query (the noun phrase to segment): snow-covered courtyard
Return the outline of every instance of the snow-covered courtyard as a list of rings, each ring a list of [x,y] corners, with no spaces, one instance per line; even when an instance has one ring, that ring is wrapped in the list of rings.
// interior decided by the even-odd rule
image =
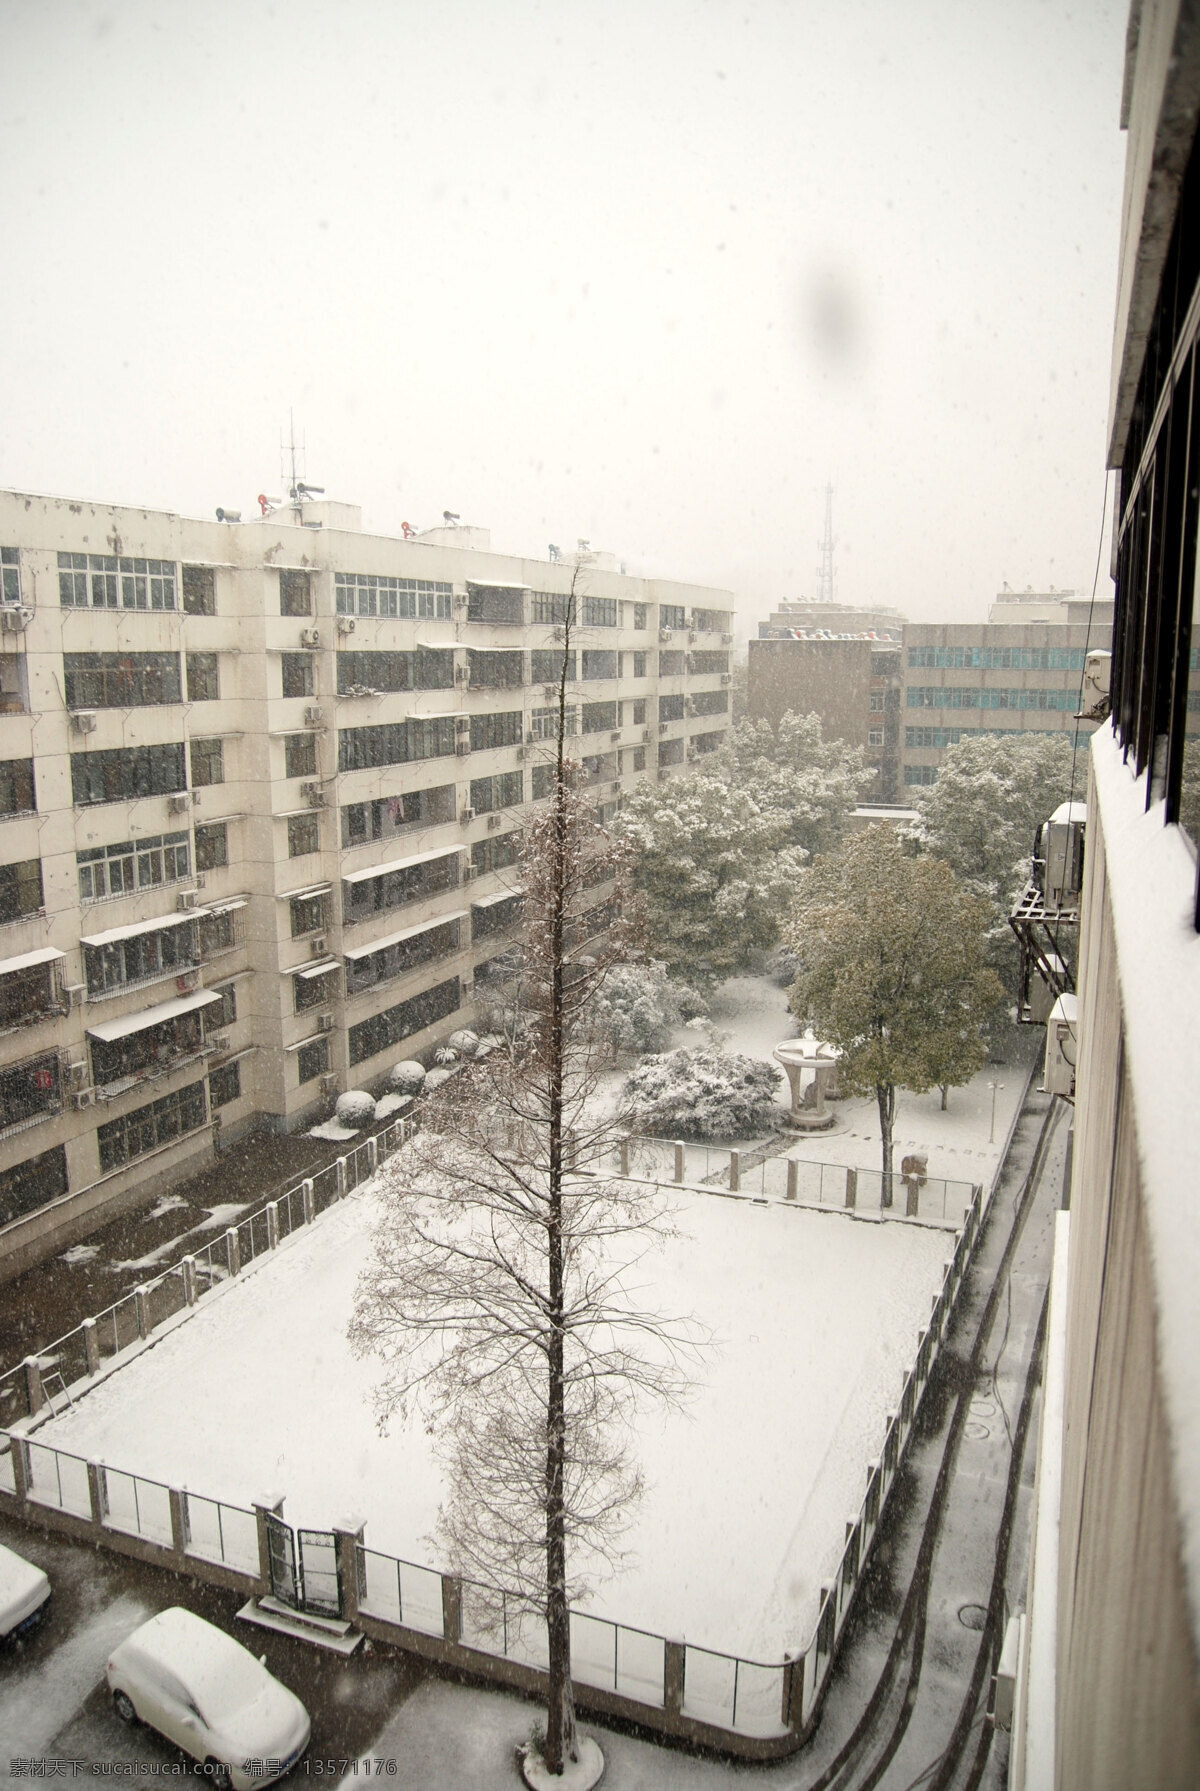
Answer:
[[[948,1256],[947,1236],[921,1226],[866,1221],[843,1214],[684,1192],[677,1203],[680,1234],[661,1257],[656,1302],[666,1311],[695,1312],[718,1339],[685,1415],[647,1418],[639,1429],[638,1453],[647,1480],[622,1569],[598,1587],[588,1608],[631,1625],[766,1662],[805,1644],[815,1620],[819,1588],[840,1556],[847,1518],[853,1517]],[[369,1184],[206,1299],[181,1323],[37,1433],[39,1442],[238,1505],[283,1494],[291,1522],[323,1528],[350,1518],[365,1522],[368,1547],[432,1566],[440,1564],[429,1540],[440,1498],[439,1469],[419,1421],[380,1437],[369,1404],[378,1365],[351,1358],[345,1328],[379,1203]]]

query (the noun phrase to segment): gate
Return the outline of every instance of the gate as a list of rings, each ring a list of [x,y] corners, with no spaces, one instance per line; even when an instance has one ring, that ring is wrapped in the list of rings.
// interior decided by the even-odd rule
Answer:
[[[295,1531],[276,1514],[264,1513],[267,1530],[271,1591],[275,1598],[295,1609],[329,1617],[340,1617],[342,1602],[337,1545],[334,1533],[302,1529]]]

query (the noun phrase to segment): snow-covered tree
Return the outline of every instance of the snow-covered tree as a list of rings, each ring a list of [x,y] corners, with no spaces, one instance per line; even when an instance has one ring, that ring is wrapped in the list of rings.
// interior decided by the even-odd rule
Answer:
[[[614,967],[596,1001],[596,1023],[606,1029],[613,1054],[628,1056],[662,1051],[666,1047],[672,1028],[692,1018],[707,1014],[708,1006],[700,992],[667,977],[664,964],[653,961]]]
[[[842,1049],[839,1077],[847,1091],[874,1094],[880,1117],[884,1206],[892,1203],[892,1136],[897,1086],[921,1092],[937,1085],[957,1085],[970,1079],[987,1060],[982,1030],[990,1012],[1003,997],[1003,986],[985,961],[986,906],[961,886],[945,860],[909,852],[890,827],[876,826],[849,837],[836,853],[819,857],[802,876],[788,928],[788,941],[800,965],[791,996],[792,1010],[821,1037]]]
[[[566,667],[573,636],[574,583],[561,628],[563,663],[552,797],[525,826],[520,859],[525,935],[514,1000],[522,1015],[507,1048],[476,1056],[426,1104],[423,1131],[383,1169],[384,1215],[358,1288],[350,1334],[356,1353],[380,1355],[385,1369],[377,1394],[381,1421],[415,1401],[438,1438],[449,1490],[439,1518],[439,1539],[493,1617],[506,1597],[546,1624],[549,1678],[544,1763],[552,1777],[578,1756],[572,1691],[569,1604],[585,1590],[587,1573],[614,1557],[640,1477],[630,1454],[629,1414],[639,1395],[675,1401],[685,1392],[684,1364],[700,1342],[696,1327],[644,1308],[638,1297],[649,1277],[638,1261],[670,1235],[670,1219],[654,1190],[580,1173],[606,1157],[625,1122],[619,1111],[597,1119],[596,1085],[610,1055],[594,1010],[613,968],[629,956],[628,924],[619,918],[598,936],[588,917],[599,901],[622,903],[627,848],[608,837],[565,752]]]
[[[772,1100],[782,1074],[773,1064],[740,1055],[713,1051],[683,1049],[648,1057],[631,1072],[624,1089],[634,1127],[641,1132],[699,1140],[743,1138],[770,1131],[778,1125],[781,1113]]]
[[[744,720],[731,729],[717,758],[717,772],[732,788],[749,792],[762,811],[787,817],[786,843],[812,854],[832,849],[841,837],[845,819],[875,778],[875,771],[863,764],[863,750],[838,739],[824,740],[818,714],[800,715],[788,710],[775,728],[768,720]]]

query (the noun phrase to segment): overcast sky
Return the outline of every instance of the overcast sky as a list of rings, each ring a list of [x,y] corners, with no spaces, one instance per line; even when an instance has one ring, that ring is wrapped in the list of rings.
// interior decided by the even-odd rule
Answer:
[[[979,619],[1000,584],[1091,588],[1103,512],[1105,431],[1124,140],[1117,127],[1126,7],[1103,0],[786,0],[202,0],[0,0],[5,101],[0,130],[3,211],[0,485],[206,514],[281,491],[279,440],[293,409],[310,480],[363,507],[366,527],[430,526],[447,508],[490,530],[497,548],[536,555],[584,536],[641,572],[733,587],[747,622],[779,598],[814,595],[826,480],[833,479],[838,595],[851,602],[894,602],[916,619]]]

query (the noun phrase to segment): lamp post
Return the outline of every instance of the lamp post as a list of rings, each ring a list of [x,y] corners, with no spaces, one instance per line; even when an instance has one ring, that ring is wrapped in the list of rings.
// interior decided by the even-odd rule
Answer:
[[[987,1085],[991,1091],[992,1096],[991,1107],[991,1116],[989,1134],[989,1144],[994,1143],[994,1135],[997,1094],[1006,1086],[1001,1082],[989,1081]]]

